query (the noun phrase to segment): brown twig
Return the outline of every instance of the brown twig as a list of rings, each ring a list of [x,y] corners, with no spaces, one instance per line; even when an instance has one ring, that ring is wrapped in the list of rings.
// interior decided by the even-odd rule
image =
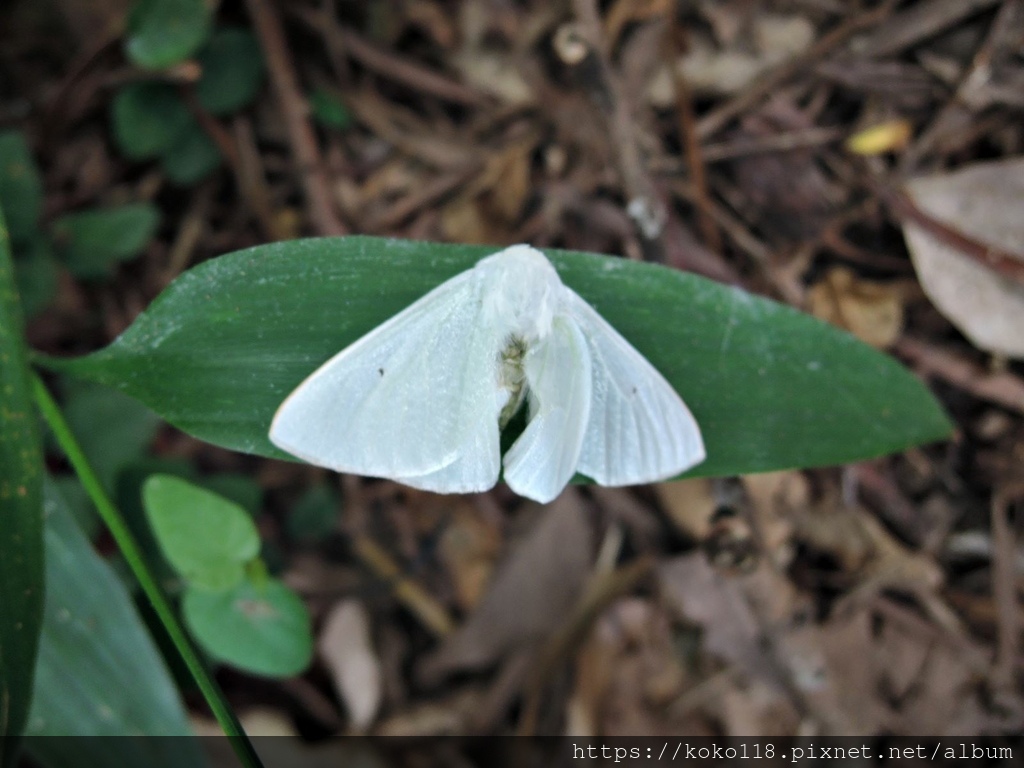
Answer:
[[[237,181],[243,198],[254,215],[265,237],[274,240],[281,240],[293,236],[289,230],[281,225],[279,216],[275,216],[269,187],[262,166],[262,157],[257,146],[251,123],[247,118],[240,114],[235,116],[232,126],[238,161],[236,168]]]
[[[679,131],[694,192],[698,199],[696,210],[698,223],[705,246],[717,254],[722,252],[721,235],[713,219],[707,211],[709,195],[705,160],[696,130],[693,106],[692,91],[684,74],[674,63],[684,52],[683,38],[684,31],[680,26],[677,14],[670,11],[666,32],[667,42],[667,56],[673,76],[676,110],[679,121]]]
[[[991,520],[993,547],[992,570],[993,598],[997,608],[997,645],[995,661],[992,671],[992,681],[997,689],[1013,690],[1018,657],[1020,626],[1017,596],[1016,557],[1015,537],[1008,518],[1008,510],[1012,503],[1024,496],[1024,483],[1017,482],[997,490],[991,502]]]
[[[870,35],[852,41],[851,49],[859,56],[873,58],[888,56],[899,52],[954,25],[959,21],[981,10],[997,4],[1002,0],[925,0],[911,5],[894,16],[886,25]]]
[[[532,672],[525,686],[523,711],[517,735],[528,736],[536,734],[540,705],[540,699],[545,683],[555,671],[557,666],[583,638],[601,612],[617,598],[633,589],[652,572],[655,564],[654,560],[647,556],[642,556],[614,570],[595,577],[572,612],[538,654]]]
[[[168,253],[166,264],[161,276],[162,285],[167,285],[187,267],[205,231],[211,203],[215,187],[213,180],[207,180],[196,191],[181,221]]]
[[[287,9],[290,14],[304,23],[309,29],[323,38],[326,45],[338,59],[347,54],[367,68],[394,81],[408,86],[418,93],[430,95],[455,104],[474,107],[484,106],[494,101],[489,96],[459,82],[427,69],[422,65],[402,58],[389,51],[379,48],[356,33],[338,24],[328,12],[315,10],[307,7],[289,5]]]
[[[425,627],[439,637],[447,636],[454,631],[455,625],[445,608],[413,579],[403,574],[400,568],[386,551],[366,534],[354,534],[352,543],[355,552],[362,562],[374,572],[377,576],[390,582],[395,597],[421,621]]]
[[[894,351],[910,361],[925,375],[933,375],[977,397],[1020,413],[1024,413],[1024,381],[1009,371],[989,373],[973,362],[917,339],[905,336],[895,344]]]
[[[973,87],[990,79],[994,60],[1015,48],[1015,32],[1019,28],[1024,5],[1020,0],[1006,0],[995,16],[986,35],[952,96],[925,129],[920,132],[916,140],[900,158],[900,172],[906,175],[920,160],[946,137],[963,133],[965,128],[974,121],[976,109],[970,105],[970,92]]]
[[[730,100],[712,110],[697,122],[697,135],[703,139],[717,132],[730,121],[776,90],[781,84],[796,74],[805,70],[843,43],[860,30],[877,25],[889,15],[896,4],[896,0],[885,0],[869,11],[855,16],[832,29],[806,51],[780,64],[759,78]]]
[[[314,228],[322,235],[344,235],[347,231],[335,212],[324,166],[322,162],[315,134],[309,120],[307,106],[302,94],[277,13],[270,0],[246,0],[246,5],[260,42],[278,101],[283,114],[291,148],[299,171]]]
[[[644,165],[634,128],[635,120],[622,84],[612,67],[603,36],[601,19],[595,0],[573,0],[572,4],[578,25],[578,32],[589,49],[596,81],[591,96],[607,123],[613,151],[616,158],[627,203],[627,212],[633,221],[646,258],[652,261],[663,261],[660,239],[667,214]]]
[[[868,177],[868,184],[898,220],[911,222],[943,242],[984,265],[1006,278],[1024,283],[1024,255],[1012,253],[1001,248],[977,240],[958,229],[934,217],[917,206],[907,194],[884,183]]]

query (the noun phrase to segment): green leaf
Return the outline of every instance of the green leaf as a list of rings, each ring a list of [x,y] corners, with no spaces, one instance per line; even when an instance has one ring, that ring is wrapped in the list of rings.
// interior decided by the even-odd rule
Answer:
[[[29,707],[42,617],[44,590],[43,574],[42,451],[37,417],[32,402],[21,315],[14,280],[7,230],[0,210],[0,765],[12,764]]]
[[[15,278],[25,317],[32,318],[48,306],[56,295],[58,282],[57,266],[49,239],[45,236],[37,233],[34,237],[29,238],[15,254],[14,263]]]
[[[127,84],[115,96],[112,102],[111,115],[114,138],[122,152],[130,159],[140,160],[158,157],[172,148],[188,131],[195,121],[173,86],[163,82],[143,82]]]
[[[133,258],[140,253],[154,236],[160,220],[160,213],[153,205],[146,203],[137,203],[108,208],[82,211],[64,215],[54,222],[53,234],[65,263],[73,274],[82,278],[96,278],[108,275],[115,263]]]
[[[346,130],[353,122],[350,111],[336,95],[326,88],[318,87],[309,97],[310,106],[313,116],[318,123],[325,127],[340,130]]]
[[[192,585],[210,590],[224,590],[236,586],[244,576],[244,565],[258,555],[260,544],[259,536],[250,516],[243,508],[211,492],[171,475],[156,475],[147,479],[143,486],[143,501],[151,527],[167,559]]]
[[[948,436],[951,426],[937,402],[919,380],[891,358],[835,328],[791,308],[712,281],[659,266],[581,253],[547,251],[566,283],[590,303],[658,368],[689,404],[703,432],[708,456],[690,475],[721,475],[836,464],[865,459]],[[293,241],[257,247],[205,262],[182,275],[109,347],[81,359],[49,362],[56,369],[115,386],[145,402],[168,421],[199,438],[232,449],[268,456],[285,457],[266,438],[272,416],[285,397],[323,362],[446,279],[466,269],[495,248],[352,237]]]
[[[35,235],[43,204],[43,186],[37,167],[23,135],[16,131],[0,131],[0,208],[6,216],[11,240],[17,244]]]
[[[197,85],[197,98],[207,111],[217,116],[232,113],[249,105],[259,92],[264,80],[264,65],[260,47],[255,37],[248,30],[240,28],[223,28],[216,31],[198,57],[202,70],[202,75]]]
[[[62,497],[51,483],[45,484],[46,529],[45,533],[47,594],[43,630],[28,735],[42,737],[67,736],[187,736],[190,730],[185,710],[165,664],[123,585],[78,529]],[[196,743],[180,737],[172,750],[154,750],[150,739],[31,738],[27,748],[39,762],[52,766],[92,766],[113,768],[128,765],[179,766],[203,765]]]
[[[139,459],[152,441],[159,426],[159,419],[147,408],[135,400],[109,388],[81,382],[69,382],[65,387],[65,417],[91,465],[108,491],[113,491],[119,470]]]
[[[161,160],[161,166],[170,181],[180,186],[191,186],[199,182],[216,170],[221,164],[221,155],[216,145],[197,123],[193,123],[180,140],[164,154]]]
[[[197,641],[214,657],[246,671],[265,676],[284,677],[299,674],[307,667],[312,655],[312,637],[309,616],[303,603],[286,585],[275,579],[265,579],[258,585],[246,578],[234,590],[215,592],[189,588],[184,595],[182,606],[183,615]]]
[[[136,0],[129,17],[127,34],[125,38],[125,50],[128,57],[139,66],[154,69],[165,68],[184,60],[196,51],[207,38],[210,28],[210,16],[205,0]]]

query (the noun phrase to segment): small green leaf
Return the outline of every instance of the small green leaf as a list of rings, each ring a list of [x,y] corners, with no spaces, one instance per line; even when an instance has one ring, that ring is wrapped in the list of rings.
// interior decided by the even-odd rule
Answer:
[[[139,66],[154,69],[165,68],[184,60],[196,51],[207,38],[210,28],[210,16],[205,0],[136,0],[129,17],[125,46],[126,55]]]
[[[271,677],[286,677],[301,673],[308,665],[312,655],[312,638],[309,615],[299,597],[281,582],[275,579],[267,579],[257,586],[251,579],[245,579],[234,590],[214,592],[189,588],[184,595],[182,607],[183,615],[194,636],[207,652],[216,658],[248,672]]]
[[[948,436],[951,427],[939,404],[920,381],[893,359],[837,329],[789,307],[695,276],[659,266],[581,253],[549,250],[548,254],[566,283],[588,301],[664,375],[690,406],[702,430],[709,458],[689,474],[712,476],[829,465],[861,460]],[[109,347],[82,359],[47,362],[52,368],[113,385],[145,402],[167,420],[198,438],[239,451],[284,458],[266,437],[272,416],[285,397],[322,363],[441,283],[497,249],[359,237],[300,240],[261,246],[205,262],[183,274]]]
[[[161,160],[161,166],[170,181],[180,186],[191,186],[201,181],[221,166],[221,155],[216,145],[197,123],[193,123],[180,140],[164,154]]]
[[[340,130],[346,130],[352,123],[352,117],[350,112],[343,102],[331,91],[320,86],[310,95],[309,100],[313,116],[318,123],[325,127]]]
[[[27,240],[15,255],[14,264],[15,278],[25,316],[31,318],[49,306],[56,294],[58,281],[57,265],[53,255],[51,243],[47,237],[38,233],[33,237]]]
[[[199,101],[210,113],[218,116],[232,113],[249,105],[259,92],[264,80],[264,65],[259,44],[250,31],[240,28],[222,28],[213,33],[207,45],[198,57],[203,72],[196,91]]]
[[[37,167],[23,135],[16,131],[0,131],[0,207],[6,216],[11,240],[17,244],[32,237],[36,232],[43,201],[43,186]]]
[[[286,524],[288,533],[293,539],[304,542],[314,542],[322,540],[336,528],[340,511],[340,500],[332,488],[325,484],[310,487],[296,503],[287,518]]]
[[[46,529],[45,534],[47,591],[42,639],[27,734],[33,737],[26,743],[35,760],[47,766],[94,766],[101,768],[142,765],[164,768],[203,765],[196,743],[181,737],[170,750],[153,749],[151,743],[137,739],[51,738],[73,736],[188,736],[191,732],[184,707],[166,666],[124,586],[77,527],[63,499],[52,483],[47,482],[45,490]]]
[[[143,501],[150,524],[162,550],[170,563],[195,587],[211,590],[223,590],[236,586],[244,576],[244,564],[256,557],[260,546],[258,533],[248,513],[238,505],[182,479],[168,475],[153,475],[143,484]]]
[[[30,703],[44,601],[42,484],[43,458],[37,418],[31,394],[21,313],[14,281],[7,230],[0,210],[0,765],[13,764]]]
[[[64,215],[54,222],[53,233],[62,257],[72,274],[82,278],[95,278],[107,275],[115,264],[135,257],[145,248],[156,232],[160,218],[159,212],[152,204],[136,203],[111,208],[82,211]]]
[[[69,381],[64,388],[65,396],[65,417],[90,463],[108,491],[113,490],[119,471],[128,464],[139,459],[153,439],[160,422],[150,410],[136,400],[110,388],[77,381]]]
[[[195,122],[173,86],[162,82],[143,82],[127,84],[115,96],[112,103],[112,122],[114,138],[122,152],[129,158],[136,160],[155,158],[170,150],[187,132]]]

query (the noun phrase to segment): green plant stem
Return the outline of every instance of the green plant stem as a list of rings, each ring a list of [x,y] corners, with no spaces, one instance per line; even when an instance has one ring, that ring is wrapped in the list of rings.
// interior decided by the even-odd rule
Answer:
[[[38,407],[118,546],[218,722],[231,741],[238,758],[246,768],[262,768],[262,762],[219,687],[205,666],[146,562],[141,550],[125,521],[107,494],[70,429],[58,405],[38,375],[33,374],[32,380],[33,394]]]

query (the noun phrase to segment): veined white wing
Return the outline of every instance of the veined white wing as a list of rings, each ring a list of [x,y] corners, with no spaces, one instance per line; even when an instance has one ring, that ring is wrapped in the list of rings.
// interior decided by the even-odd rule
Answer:
[[[345,472],[399,479],[416,486],[415,478],[427,478],[450,466],[445,491],[457,479],[460,490],[485,490],[496,482],[500,466],[498,415],[507,395],[497,384],[495,350],[500,347],[504,329],[479,322],[483,288],[479,272],[470,269],[444,283],[333,357],[307,378],[280,406],[271,425],[270,438],[277,446],[313,464]]]
[[[583,334],[572,317],[561,315],[554,318],[550,335],[529,351],[524,364],[529,393],[530,418],[525,429],[504,457],[504,481],[518,494],[545,504],[554,499],[572,478],[580,458],[591,405],[592,387],[591,360]]]
[[[667,479],[703,461],[706,454],[698,425],[684,402],[668,382],[647,360],[586,302],[568,287],[564,303],[582,331],[591,359],[593,387],[589,418],[577,470],[604,486],[619,486]]]

